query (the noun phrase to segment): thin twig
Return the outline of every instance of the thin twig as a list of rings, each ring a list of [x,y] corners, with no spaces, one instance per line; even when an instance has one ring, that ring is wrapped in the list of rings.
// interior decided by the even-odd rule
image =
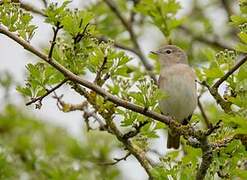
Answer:
[[[60,27],[60,22],[57,22],[56,27],[54,27],[52,28],[54,33],[52,43],[51,41],[51,46],[49,52],[48,58],[51,59],[52,57],[53,50],[55,46],[56,42],[56,40],[58,32],[62,27],[61,25]]]
[[[60,110],[64,112],[80,111],[83,111],[87,105],[88,103],[85,101],[79,104],[73,104],[67,103],[62,100],[63,95],[59,96],[54,92],[54,94],[53,98],[57,100],[57,105],[59,109]]]
[[[198,97],[198,106],[201,112],[201,114],[203,118],[208,129],[209,129],[213,126],[212,125],[207,116],[201,103],[199,96]]]
[[[107,79],[104,78],[102,82],[101,75],[102,77],[102,72],[105,68],[107,61],[107,56],[104,56],[103,61],[101,65],[96,74],[96,76],[94,82],[95,83],[100,86],[104,85],[103,84]],[[105,76],[108,77],[109,79],[109,76]]]
[[[124,157],[120,158],[116,158],[112,159],[115,161],[113,162],[107,162],[99,163],[102,165],[114,165],[120,162],[120,161],[124,161],[122,160],[126,161],[127,159],[131,154],[129,151]]]
[[[98,121],[99,126],[99,130],[104,131],[108,131],[107,126],[100,118],[96,113],[95,111],[91,111],[91,112],[87,109],[85,108],[83,111],[83,116],[85,120],[87,127],[88,130],[92,129],[89,125],[89,119],[90,117],[94,118],[97,123]]]
[[[107,131],[107,125],[101,120],[99,116],[98,117],[95,111],[91,111],[93,112],[88,112],[88,116],[89,115],[94,118],[97,123],[98,121],[99,126],[99,130],[106,131]]]
[[[227,78],[231,75],[244,64],[247,60],[247,56],[246,56],[243,58],[234,66],[223,76],[211,87],[217,89],[223,82],[227,80]]]
[[[68,81],[68,79],[64,79],[64,80],[53,88],[49,90],[47,90],[47,91],[44,95],[37,98],[35,98],[30,101],[26,103],[26,106],[30,105],[38,101],[40,102],[47,96],[59,88]]]
[[[213,126],[205,132],[205,136],[209,136],[210,135],[218,129],[220,128],[220,123],[221,125],[222,120],[220,120],[216,123],[217,124]]]
[[[86,33],[86,31],[90,24],[88,23],[87,23],[82,32],[77,34],[74,38],[74,44],[76,44],[80,42],[85,35]]]

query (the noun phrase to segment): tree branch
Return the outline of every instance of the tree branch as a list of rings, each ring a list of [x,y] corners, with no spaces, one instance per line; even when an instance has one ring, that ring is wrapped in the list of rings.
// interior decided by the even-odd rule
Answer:
[[[62,100],[63,95],[59,96],[54,92],[54,94],[53,98],[57,100],[57,105],[59,109],[60,110],[64,112],[69,112],[76,111],[80,110],[78,111],[84,111],[84,110],[87,106],[88,103],[86,101],[79,104],[73,104],[67,103]]]
[[[106,74],[105,78],[102,79],[101,76],[102,76],[102,72],[105,68],[107,61],[107,56],[104,56],[103,61],[101,65],[96,74],[96,76],[94,82],[95,83],[100,86],[102,86],[105,82],[110,76]]]
[[[118,140],[123,143],[123,144],[130,153],[135,156],[135,157],[139,162],[145,170],[151,179],[153,179],[152,177],[151,170],[152,166],[151,165],[146,157],[145,151],[144,151],[128,139],[123,138],[124,136],[120,130],[118,129],[116,125],[113,121],[113,115],[115,112],[115,108],[106,108],[106,110],[104,111],[100,110],[101,108],[96,102],[96,97],[95,92],[91,92],[90,94],[86,94],[82,88],[82,91],[80,87],[74,87],[75,90],[78,91],[79,94],[83,94],[86,98],[87,100],[101,116],[105,119],[107,131],[115,135]]]
[[[211,149],[207,141],[207,137],[200,131],[195,131],[190,125],[184,126],[175,121],[170,117],[162,115],[140,106],[124,100],[113,95],[96,85],[74,74],[53,59],[51,62],[47,55],[44,54],[36,49],[27,42],[22,39],[13,33],[0,26],[0,33],[5,35],[15,41],[27,50],[31,52],[45,61],[63,74],[69,80],[74,83],[77,83],[90,89],[94,92],[102,96],[107,100],[112,102],[117,105],[133,111],[144,115],[166,124],[173,130],[184,136],[191,136],[197,138],[201,144],[201,148],[203,152],[202,162],[197,175],[198,179],[200,178],[204,178],[206,172],[210,165],[212,160],[212,156]],[[124,136],[118,129],[108,115],[103,118],[107,119],[107,125],[110,129],[111,133],[115,134],[119,141],[121,141],[126,147],[138,160],[145,169],[151,178],[151,169],[152,168],[145,155],[145,152],[134,144],[129,139],[123,138]],[[95,100],[91,99],[90,95],[88,95],[85,89],[79,86],[74,88],[85,96],[92,105],[95,103]]]
[[[127,159],[131,154],[129,151],[124,157],[120,158],[116,158],[112,159],[114,160],[114,162],[110,162],[100,163],[102,165],[114,165],[118,163],[123,160],[126,161]]]
[[[210,128],[204,133],[206,135],[204,136],[209,136],[210,135],[218,129],[220,128],[220,123],[221,125],[222,120],[220,120],[215,124],[217,125],[215,125]]]
[[[73,73],[60,64],[56,61],[49,61],[49,60],[48,56],[36,49],[27,42],[22,39],[13,33],[7,30],[3,27],[0,24],[0,33],[5,35],[19,44],[25,49],[31,52],[45,61],[59,71],[66,77],[70,80],[88,88],[96,92],[107,100],[111,101],[117,105],[133,111],[147,116],[161,122],[168,124],[175,124],[180,125],[174,121],[173,121],[171,117],[165,116],[155,112],[148,110],[144,107],[134,104],[122,99],[115,96],[106,91],[102,88],[78,76]]]
[[[203,180],[205,178],[207,171],[210,166],[212,162],[213,157],[211,148],[208,142],[207,137],[208,136],[203,136],[200,141],[201,145],[202,153],[202,161],[196,175],[196,180]]]
[[[227,78],[231,75],[244,64],[247,60],[247,56],[246,56],[243,58],[234,66],[222,77],[211,87],[217,89],[223,82],[227,80]]]
[[[211,128],[212,126],[212,125],[207,116],[202,105],[200,100],[200,96],[198,96],[198,106],[201,112],[203,118],[207,127],[207,128]]]
[[[206,82],[207,81],[202,81],[204,82],[198,82],[202,85],[206,87],[207,87],[207,88],[212,96],[213,96],[216,101],[227,114],[230,114],[232,112],[231,107],[232,103],[223,99],[220,94],[219,95],[218,89],[213,88],[209,86]]]
[[[47,96],[59,88],[68,81],[68,79],[64,79],[63,81],[54,87],[52,89],[48,90],[47,91],[44,95],[37,98],[35,98],[30,101],[26,103],[26,106],[30,105],[38,101],[41,103],[42,100]]]
[[[232,103],[223,99],[219,93],[218,90],[219,86],[225,81],[226,81],[229,76],[231,75],[244,64],[247,60],[247,56],[245,56],[223,76],[211,87],[204,81],[199,84],[206,86],[209,91],[213,97],[214,97],[216,101],[227,114],[228,112],[228,114],[232,112],[231,107]]]
[[[52,43],[51,41],[51,46],[49,52],[48,58],[51,59],[52,57],[53,50],[55,46],[56,42],[56,40],[58,32],[62,27],[61,25],[60,27],[60,22],[57,22],[56,27],[54,27],[52,28],[54,33]]]

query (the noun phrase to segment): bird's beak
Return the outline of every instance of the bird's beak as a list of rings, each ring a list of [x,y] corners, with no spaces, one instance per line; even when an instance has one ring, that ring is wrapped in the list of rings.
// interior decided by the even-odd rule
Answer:
[[[157,55],[160,54],[156,51],[150,51],[151,54]]]

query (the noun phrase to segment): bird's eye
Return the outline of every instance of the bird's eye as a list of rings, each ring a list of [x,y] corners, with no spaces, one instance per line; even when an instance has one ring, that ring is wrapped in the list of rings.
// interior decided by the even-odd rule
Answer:
[[[172,50],[168,49],[165,51],[167,54],[171,54],[172,52]]]

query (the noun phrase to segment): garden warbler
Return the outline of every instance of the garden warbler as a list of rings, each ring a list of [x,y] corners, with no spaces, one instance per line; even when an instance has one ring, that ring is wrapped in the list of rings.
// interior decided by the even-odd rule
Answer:
[[[161,69],[159,78],[158,83],[159,88],[167,94],[167,97],[159,100],[159,105],[161,112],[165,115],[170,116],[185,126],[188,123],[197,105],[196,77],[196,76],[193,70],[188,64],[187,56],[183,50],[176,46],[172,45],[167,45],[162,47],[156,51],[152,52],[157,55],[160,62]],[[180,144],[180,137],[178,133],[173,130],[168,130],[167,148],[171,148],[178,149]]]

